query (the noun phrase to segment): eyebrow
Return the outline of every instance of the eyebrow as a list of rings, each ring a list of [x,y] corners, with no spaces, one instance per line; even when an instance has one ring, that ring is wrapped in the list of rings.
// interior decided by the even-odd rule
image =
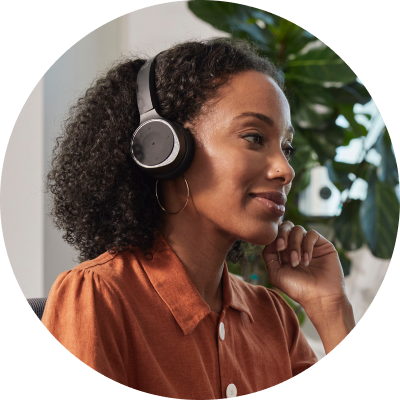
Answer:
[[[234,120],[243,118],[248,117],[254,117],[266,123],[270,126],[272,127],[274,126],[274,122],[271,118],[264,114],[252,112],[244,112],[234,118]],[[293,135],[295,134],[295,131],[292,125],[290,125],[287,130],[287,131]]]

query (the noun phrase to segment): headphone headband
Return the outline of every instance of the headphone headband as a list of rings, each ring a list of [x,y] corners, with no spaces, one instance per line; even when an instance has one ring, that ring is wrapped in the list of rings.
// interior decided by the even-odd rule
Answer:
[[[161,118],[159,110],[160,109],[156,94],[155,79],[155,69],[156,59],[160,53],[157,54],[157,55],[149,59],[140,69],[137,76],[137,82],[138,86],[137,99],[140,116],[140,123],[141,123],[150,118],[154,118],[155,115]],[[153,113],[149,114],[149,118],[145,118],[145,114],[154,109]]]

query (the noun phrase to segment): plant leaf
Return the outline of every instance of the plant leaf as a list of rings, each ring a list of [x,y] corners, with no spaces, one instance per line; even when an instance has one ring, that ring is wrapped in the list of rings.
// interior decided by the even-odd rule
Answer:
[[[345,173],[337,171],[336,170],[333,164],[335,161],[331,160],[327,160],[325,163],[326,168],[327,167],[329,178],[332,182],[339,190],[341,192],[351,187],[352,183],[348,176],[349,172],[346,171]]]
[[[325,161],[334,159],[336,155],[336,148],[342,144],[345,136],[345,130],[335,124],[334,119],[331,119],[321,126],[317,128],[309,129],[301,129],[301,132],[306,138],[318,156],[318,159],[321,164],[325,164]]]
[[[349,178],[349,174],[351,173],[362,179],[366,180],[366,172],[372,165],[365,160],[360,163],[356,164],[351,164],[342,162],[338,162],[333,160],[327,160],[324,165],[327,167],[330,180],[335,184],[340,191],[351,188],[353,181]]]
[[[283,18],[280,18],[277,29],[274,30],[275,37],[275,41],[280,44],[278,61],[282,62],[290,56],[291,59],[294,55],[298,53],[303,49],[311,42],[316,40],[316,38],[308,32],[302,28],[295,24]]]
[[[362,203],[360,207],[360,217],[362,229],[368,245],[375,257],[386,259],[391,258],[393,252],[396,239],[399,219],[399,202],[393,187],[386,183],[382,182],[378,179],[376,167],[371,167],[369,171],[367,198]]]
[[[340,250],[338,250],[338,254],[339,258],[342,268],[344,276],[348,276],[350,274],[351,262],[351,261],[347,256],[344,250],[342,249]]]
[[[312,84],[318,84],[326,86],[335,85],[344,86],[355,81],[356,77],[354,73],[340,57],[331,49],[322,43],[321,47],[313,48],[304,54],[299,54],[293,59],[287,62],[287,67],[285,74],[287,80],[295,79],[301,81]]]
[[[390,184],[388,185],[396,186],[399,182],[398,172],[396,160],[392,149],[392,145],[389,134],[386,127],[384,127],[381,132],[373,148],[382,156],[380,164],[377,170],[377,174],[380,181],[383,182]]]
[[[267,29],[260,28],[255,22],[261,15],[261,10],[239,4],[226,2],[212,1],[196,0],[188,2],[188,7],[196,16],[210,24],[217,29],[230,33],[233,37],[247,39],[251,41],[256,41],[258,45],[262,45],[264,51],[269,50],[268,43],[272,38],[271,32]]]
[[[334,227],[336,235],[344,249],[350,251],[359,249],[365,241],[360,221],[359,208],[360,210],[361,200],[351,200],[344,203],[341,214],[334,221]]]
[[[301,82],[287,82],[286,84],[289,91],[293,92],[292,109],[292,122],[303,128],[316,128],[324,124],[328,119],[332,118],[334,111],[334,99],[328,90],[318,85],[308,85]]]
[[[364,85],[356,81],[339,88],[332,87],[331,92],[337,102],[337,103],[354,105],[356,102],[363,105],[367,103],[371,100],[371,96],[367,90]]]
[[[353,110],[354,106],[354,104],[340,104],[338,107],[340,112],[346,119],[349,122],[352,134],[352,139],[357,138],[362,136],[366,136],[368,132],[366,128],[355,120],[355,114]]]

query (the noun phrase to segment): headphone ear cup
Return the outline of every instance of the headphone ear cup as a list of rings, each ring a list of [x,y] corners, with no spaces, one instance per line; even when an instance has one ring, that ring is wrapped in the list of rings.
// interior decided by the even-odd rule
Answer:
[[[170,122],[174,129],[177,134],[180,144],[180,146],[184,149],[184,153],[182,159],[177,167],[169,173],[164,175],[165,176],[158,179],[163,179],[167,180],[171,179],[175,179],[185,173],[190,166],[193,160],[195,151],[195,145],[193,136],[189,130],[180,125],[176,123]]]
[[[134,132],[131,143],[131,154],[136,164],[149,175],[155,178],[163,180],[169,180],[177,178],[185,172],[189,167],[193,159],[195,146],[194,139],[190,132],[177,123],[160,118],[147,121],[140,125]]]
[[[155,62],[157,55],[147,61],[140,69],[137,76],[137,100],[140,117],[140,124],[133,134],[131,142],[131,154],[134,161],[140,169],[144,170],[149,175],[158,179],[169,180],[177,178],[181,175],[189,168],[194,156],[194,139],[191,133],[180,125],[164,118],[160,115],[155,86]]]

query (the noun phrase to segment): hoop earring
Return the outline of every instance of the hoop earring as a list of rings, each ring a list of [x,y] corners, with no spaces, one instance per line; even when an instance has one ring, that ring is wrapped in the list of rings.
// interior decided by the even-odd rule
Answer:
[[[156,194],[157,200],[159,204],[162,209],[163,210],[171,214],[177,214],[183,210],[186,206],[188,202],[189,196],[189,187],[186,179],[183,174],[182,176],[185,181],[187,189],[187,199],[185,204],[181,210],[177,212],[170,212],[164,208],[161,204],[159,200],[157,190],[158,180],[157,178],[155,190]]]

